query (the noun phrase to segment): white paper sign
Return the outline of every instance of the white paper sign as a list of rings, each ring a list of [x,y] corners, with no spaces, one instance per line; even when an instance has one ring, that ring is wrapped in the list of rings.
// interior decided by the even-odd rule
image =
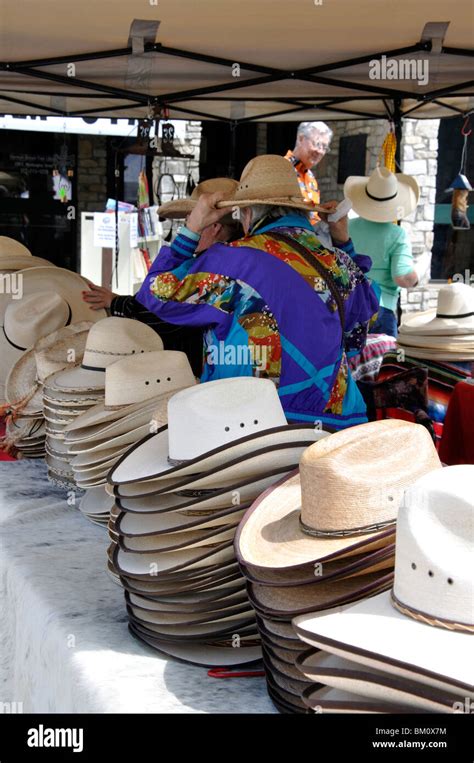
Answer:
[[[115,249],[115,241],[116,237],[115,230],[115,215],[108,213],[94,213],[94,231],[93,240],[94,246],[111,248]]]
[[[129,214],[130,228],[130,248],[138,248],[138,212],[134,212]]]

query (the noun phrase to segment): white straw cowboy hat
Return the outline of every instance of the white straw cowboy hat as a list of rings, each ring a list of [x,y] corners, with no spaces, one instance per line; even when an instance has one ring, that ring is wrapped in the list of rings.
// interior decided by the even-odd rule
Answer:
[[[38,267],[20,271],[15,276],[20,279],[21,288],[18,297],[14,294],[0,294],[0,319],[3,328],[0,332],[0,352],[2,359],[0,374],[0,385],[3,385],[10,369],[26,350],[30,349],[39,338],[67,325],[85,320],[96,322],[105,316],[105,310],[94,311],[83,301],[82,292],[89,289],[87,282],[76,273],[65,269],[53,267]]]
[[[421,337],[425,340],[446,337],[445,341],[452,342],[459,336],[463,338],[469,336],[474,343],[474,288],[463,283],[458,282],[445,285],[439,289],[437,307],[431,310],[404,317],[399,330],[401,335],[408,341],[411,336]]]
[[[14,404],[31,397],[21,408],[22,415],[43,411],[42,384],[49,376],[58,371],[81,362],[88,332],[93,324],[89,321],[82,321],[70,325],[49,334],[39,339],[32,348],[24,353],[11,369],[7,379],[5,389],[7,401]]]
[[[217,204],[217,208],[236,207],[243,207],[255,205],[271,205],[292,207],[309,211],[325,211],[323,208],[305,200],[302,195],[294,168],[283,156],[269,154],[257,156],[249,161],[243,170],[238,186],[230,200],[221,201]]]
[[[167,399],[181,389],[195,385],[196,381],[185,352],[161,350],[147,352],[137,356],[133,355],[117,361],[105,369],[105,401],[98,404],[76,419],[67,431],[72,431],[111,423],[142,409],[145,401]]]
[[[232,197],[238,185],[238,181],[228,178],[214,178],[203,181],[196,186],[189,198],[173,200],[165,203],[159,207],[158,212],[159,216],[166,219],[184,219],[194,208],[202,193],[213,193],[220,192]],[[219,221],[223,223],[226,219],[227,215]]]
[[[474,479],[474,465],[459,465],[437,470],[424,476],[406,491],[400,509],[397,527],[395,574],[393,590],[331,614],[298,617],[293,622],[299,636],[310,644],[376,669],[440,689],[474,697],[474,668],[472,658],[472,648],[474,633],[474,504],[472,494]]]
[[[52,377],[47,384],[49,389],[70,393],[83,390],[103,390],[105,386],[105,371],[108,366],[126,357],[163,349],[163,342],[157,333],[147,325],[135,320],[118,317],[109,317],[103,319],[93,326],[88,335],[82,363],[79,368],[60,372]]]
[[[416,208],[420,193],[418,183],[412,176],[401,173],[394,174],[385,167],[376,167],[369,177],[359,176],[351,176],[346,179],[344,186],[344,196],[349,199],[355,212],[363,218],[375,222],[383,223],[406,217]]]
[[[52,263],[42,258],[32,256],[30,251],[24,245],[17,241],[8,237],[0,236],[0,273],[6,274],[12,272],[32,268],[45,266],[50,267],[55,267]]]
[[[209,471],[256,450],[268,449],[303,438],[313,441],[328,434],[322,431],[314,432],[314,428],[288,427],[275,385],[270,380],[251,377],[236,377],[209,382],[186,389],[171,397],[168,403],[168,428],[146,438],[129,451],[117,464],[110,474],[109,481],[113,485],[182,477],[199,472]]]
[[[286,569],[318,561],[328,561],[344,555],[362,553],[391,541],[398,508],[404,489],[425,473],[442,468],[429,432],[421,425],[395,420],[385,420],[360,425],[337,432],[306,449],[300,461],[300,473],[269,489],[249,510],[241,524],[236,540],[237,557],[241,563],[263,568]]]
[[[312,650],[300,654],[296,659],[296,666],[306,678],[314,683],[327,685],[335,689],[349,692],[369,700],[394,703],[406,706],[407,711],[416,712],[453,712],[457,704],[463,704],[464,697],[458,693],[437,689],[397,675],[390,675],[384,671],[361,665],[350,660],[321,650]]]

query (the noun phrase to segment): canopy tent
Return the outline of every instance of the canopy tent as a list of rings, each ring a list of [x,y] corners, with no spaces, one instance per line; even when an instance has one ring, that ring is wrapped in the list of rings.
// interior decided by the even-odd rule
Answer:
[[[404,114],[419,118],[435,118],[469,112],[474,106],[474,81],[472,75],[473,6],[470,0],[460,0],[447,6],[445,0],[251,0],[146,0],[139,4],[116,0],[82,0],[72,3],[61,0],[0,0],[0,113],[11,114],[128,117],[147,117],[154,113],[174,119],[214,119],[236,124],[248,121],[318,120],[389,117],[398,123]]]

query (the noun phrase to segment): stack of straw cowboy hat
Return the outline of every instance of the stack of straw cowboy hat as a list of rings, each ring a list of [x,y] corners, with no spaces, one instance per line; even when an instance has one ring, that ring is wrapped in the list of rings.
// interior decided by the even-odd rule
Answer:
[[[64,428],[65,439],[76,484],[87,491],[78,507],[92,520],[106,524],[114,500],[105,494],[106,477],[115,462],[136,442],[167,423],[167,400],[179,390],[194,385],[196,381],[185,353],[174,351],[158,350],[123,358],[107,367],[105,373],[105,398],[72,421]]]
[[[438,294],[437,308],[405,317],[400,327],[398,341],[398,345],[408,355],[414,358],[445,361],[474,361],[474,288],[462,282],[454,282],[441,287]]]
[[[245,591],[245,581],[239,571],[233,546],[236,528],[247,507],[260,493],[296,467],[305,447],[329,435],[311,425],[288,425],[274,384],[269,380],[250,377],[224,379],[188,388],[172,396],[168,403],[168,425],[142,439],[120,458],[108,475],[108,492],[114,496],[116,504],[109,527],[112,544],[109,550],[110,568],[125,589],[130,630],[135,636],[160,652],[191,663],[212,666],[252,663],[261,656],[255,616]]]
[[[65,428],[93,406],[104,400],[106,368],[126,357],[136,358],[145,353],[163,350],[163,343],[158,334],[148,326],[126,318],[109,317],[101,320],[93,325],[87,335],[82,359],[80,365],[58,371],[47,378],[43,386],[43,403],[46,422],[46,461],[50,478],[68,488],[74,490],[77,486],[65,437]]]
[[[312,648],[297,657],[297,667],[310,683],[303,693],[303,702],[315,712],[393,712],[394,705],[398,712],[445,712],[471,713],[474,696],[474,673],[472,655],[474,632],[474,536],[474,504],[472,493],[474,465],[458,465],[428,473],[415,482],[404,494],[398,516],[393,588],[363,601],[325,613],[318,612],[297,616],[293,622],[297,635]],[[326,684],[349,698],[320,699],[319,684]]]
[[[392,585],[396,518],[403,491],[424,474],[440,470],[441,464],[430,436],[425,428],[419,425],[395,420],[387,420],[360,425],[335,433],[307,448],[302,455],[298,471],[286,477],[259,496],[242,519],[236,538],[237,559],[247,580],[250,601],[255,609],[263,646],[268,692],[277,707],[285,712],[303,712],[307,710],[302,695],[309,683],[295,665],[304,649],[292,624],[292,618],[305,613],[320,612],[370,597],[388,589]],[[327,698],[327,687],[320,687],[319,699]]]

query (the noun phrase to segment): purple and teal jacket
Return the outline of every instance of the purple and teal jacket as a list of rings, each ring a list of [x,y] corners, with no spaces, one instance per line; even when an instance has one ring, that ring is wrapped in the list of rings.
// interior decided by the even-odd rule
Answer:
[[[194,255],[200,236],[183,227],[170,247],[162,248],[136,297],[139,302],[163,320],[175,324],[205,327],[205,362],[201,382],[240,375],[254,375],[274,379],[283,407],[289,422],[316,422],[340,429],[367,421],[365,403],[350,373],[346,358],[363,350],[369,323],[378,310],[378,300],[365,274],[371,266],[370,258],[356,255],[350,240],[343,248],[329,249],[323,247],[306,218],[298,214],[292,214],[262,227],[232,244],[215,244],[199,255]],[[272,237],[272,230],[292,237],[312,252],[331,275],[343,299],[345,322],[343,333],[336,304],[326,282],[308,260],[286,243]]]

